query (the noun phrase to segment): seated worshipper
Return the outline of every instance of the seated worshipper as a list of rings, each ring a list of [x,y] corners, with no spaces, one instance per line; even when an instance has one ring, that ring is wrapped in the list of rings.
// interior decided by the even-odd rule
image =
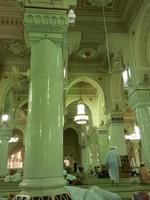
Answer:
[[[149,195],[145,192],[140,192],[133,194],[132,200],[149,200]]]
[[[72,198],[72,200],[121,200],[120,196],[118,194],[111,192],[107,191],[96,186],[94,186],[88,189],[81,188],[73,186],[65,186],[65,188],[70,194]]]
[[[118,185],[119,181],[119,167],[121,167],[121,161],[118,153],[116,149],[118,147],[114,147],[112,145],[109,149],[107,156],[106,163],[106,164],[108,168],[108,170],[109,176],[112,182],[112,185]]]
[[[139,170],[139,175],[141,183],[149,184],[150,182],[150,169],[146,168],[144,165],[144,163],[142,163]]]
[[[7,174],[4,178],[4,181],[5,183],[13,181],[12,180],[12,175]]]
[[[67,173],[66,180],[67,180],[69,184],[74,185],[75,185],[76,180],[76,176],[75,176],[71,174]]]
[[[67,171],[65,170],[63,170],[63,174],[66,179],[67,176]]]
[[[12,182],[20,182],[22,180],[21,175],[19,172],[16,172],[13,176],[12,174],[12,179],[11,177]]]
[[[77,168],[80,170],[77,172],[75,184],[78,185],[83,185],[85,182],[85,175],[84,168],[82,167]]]

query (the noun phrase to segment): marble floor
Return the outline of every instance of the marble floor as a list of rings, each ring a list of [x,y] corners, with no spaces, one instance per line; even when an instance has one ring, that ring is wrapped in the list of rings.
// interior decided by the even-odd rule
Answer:
[[[123,200],[127,200],[131,199],[133,193],[136,192],[141,191],[145,191],[150,192],[150,183],[149,185],[145,185],[140,183],[138,178],[122,179],[121,178],[119,186],[111,186],[111,183],[109,179],[100,178],[92,177],[88,177],[87,176],[85,185],[80,186],[82,187],[85,188],[90,188],[90,187],[95,185],[100,187],[103,189],[114,192],[118,194],[122,197]],[[0,182],[0,200],[4,197],[5,198],[7,198],[10,193],[16,194],[20,192],[20,189],[18,184],[16,183],[6,183]]]

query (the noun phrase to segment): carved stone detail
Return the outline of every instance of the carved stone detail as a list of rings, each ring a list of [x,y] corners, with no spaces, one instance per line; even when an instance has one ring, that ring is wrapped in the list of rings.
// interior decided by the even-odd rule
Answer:
[[[11,39],[7,40],[6,39],[4,40],[0,40],[0,46],[3,50],[5,52],[5,56],[7,56],[7,58],[16,58],[17,56],[17,60],[19,58],[29,58],[30,56],[30,51],[27,47],[24,41],[22,40],[14,40],[16,39],[10,40]]]
[[[102,2],[104,6],[105,6],[110,3],[112,3],[113,0],[87,0],[88,3],[93,6],[100,7],[102,6]]]
[[[94,29],[94,32],[101,32],[105,30],[101,28],[105,25],[104,24],[103,22],[94,22],[94,24],[92,20],[92,22],[86,21],[77,21],[75,25],[75,27],[69,27],[70,30],[75,30],[88,32],[86,31],[93,31]],[[107,21],[107,26],[108,32],[115,33],[115,32],[122,33],[126,32],[125,26],[121,23],[123,22],[114,21],[116,22],[111,21]]]
[[[39,9],[34,10],[32,9],[26,9],[25,12],[25,17],[24,21],[25,25],[25,30],[28,32],[45,33],[63,33],[67,31],[67,26],[68,22],[66,13],[64,13],[60,12],[60,14],[55,14],[59,12],[57,10],[57,12],[53,11],[50,12],[52,13],[44,13]]]
[[[123,123],[123,114],[122,113],[118,113],[114,114],[116,113],[112,113],[110,114],[109,114],[107,123],[108,125],[114,123]]]

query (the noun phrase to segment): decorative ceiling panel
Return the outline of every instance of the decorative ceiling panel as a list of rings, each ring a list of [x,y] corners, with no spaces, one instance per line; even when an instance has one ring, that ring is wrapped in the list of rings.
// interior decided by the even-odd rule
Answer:
[[[96,14],[102,15],[102,5],[100,6],[91,6],[91,5],[88,0],[80,0],[78,1],[78,5],[77,9],[78,13],[81,13],[93,15],[98,15]],[[113,16],[120,16],[120,14],[127,4],[128,0],[113,0],[105,7],[106,15]]]

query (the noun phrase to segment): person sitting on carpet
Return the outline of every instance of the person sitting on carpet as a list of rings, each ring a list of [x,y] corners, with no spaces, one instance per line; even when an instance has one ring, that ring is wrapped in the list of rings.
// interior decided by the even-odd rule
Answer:
[[[150,170],[144,166],[144,163],[142,163],[139,170],[139,175],[141,182],[142,183],[146,183],[146,184],[150,183]]]
[[[140,192],[133,194],[132,200],[149,200],[149,195],[145,192]]]

